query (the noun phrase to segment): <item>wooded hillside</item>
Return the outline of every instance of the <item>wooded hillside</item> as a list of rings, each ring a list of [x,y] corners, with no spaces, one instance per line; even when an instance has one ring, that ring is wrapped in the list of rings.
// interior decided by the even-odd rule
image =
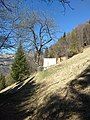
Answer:
[[[64,35],[58,40],[59,41],[55,43],[57,44],[55,44],[48,49],[49,48],[46,48],[45,53],[45,57],[55,57],[66,56],[70,57],[81,52],[82,52],[83,48],[88,45],[90,45],[90,21],[89,21],[85,23],[80,25],[75,28],[69,33],[66,34],[65,32]]]

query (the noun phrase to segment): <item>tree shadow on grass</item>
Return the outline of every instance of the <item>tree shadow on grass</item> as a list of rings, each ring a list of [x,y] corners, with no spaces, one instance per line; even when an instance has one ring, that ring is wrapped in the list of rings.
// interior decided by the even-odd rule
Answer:
[[[50,97],[46,103],[46,104],[43,105],[39,107],[38,111],[37,112],[37,120],[90,120],[90,66],[87,66],[89,67],[85,70],[79,75],[67,85],[67,89],[66,89],[67,91],[65,97],[63,98],[59,95],[55,94],[51,96]]]
[[[0,120],[22,120],[29,116],[33,114],[36,108],[36,103],[32,101],[35,99],[33,97],[36,91],[39,87],[39,85],[36,85],[36,84],[33,79],[33,78],[29,80],[24,86],[19,89],[18,89],[22,83],[18,86],[14,88],[14,89],[10,91],[10,90],[6,93],[7,92],[0,94]]]

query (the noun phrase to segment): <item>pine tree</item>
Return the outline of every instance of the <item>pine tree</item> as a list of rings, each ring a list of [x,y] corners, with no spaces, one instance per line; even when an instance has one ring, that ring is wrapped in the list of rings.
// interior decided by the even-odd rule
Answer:
[[[0,90],[4,89],[5,87],[5,77],[1,72],[0,74]]]
[[[12,78],[16,81],[21,81],[25,79],[25,78],[29,76],[30,72],[29,71],[29,67],[28,62],[26,58],[25,53],[21,44],[20,42],[20,44],[17,51],[15,55],[14,61],[12,65],[12,70],[11,74]]]
[[[76,33],[76,31],[74,29],[71,33],[71,38],[72,42],[71,40],[70,50],[72,54],[73,52],[73,55],[78,53],[79,51],[79,49],[78,44],[79,46],[78,39]]]

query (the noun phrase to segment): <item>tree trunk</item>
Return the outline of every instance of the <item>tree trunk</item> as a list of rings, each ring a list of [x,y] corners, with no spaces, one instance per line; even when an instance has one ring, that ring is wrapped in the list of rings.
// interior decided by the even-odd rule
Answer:
[[[37,60],[36,60],[39,67],[41,64],[40,62],[41,54],[38,50],[36,54],[37,56]]]

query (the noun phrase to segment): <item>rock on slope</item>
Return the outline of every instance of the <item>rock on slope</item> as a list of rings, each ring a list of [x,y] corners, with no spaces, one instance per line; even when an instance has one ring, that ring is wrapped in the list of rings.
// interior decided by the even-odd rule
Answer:
[[[25,85],[21,85],[24,83],[21,83],[17,86],[12,89],[11,88],[6,91],[5,91],[0,94],[0,120],[90,120],[90,47],[89,47],[85,49],[83,53],[78,54],[56,66],[44,71],[37,73],[34,78],[31,79],[26,81]]]

